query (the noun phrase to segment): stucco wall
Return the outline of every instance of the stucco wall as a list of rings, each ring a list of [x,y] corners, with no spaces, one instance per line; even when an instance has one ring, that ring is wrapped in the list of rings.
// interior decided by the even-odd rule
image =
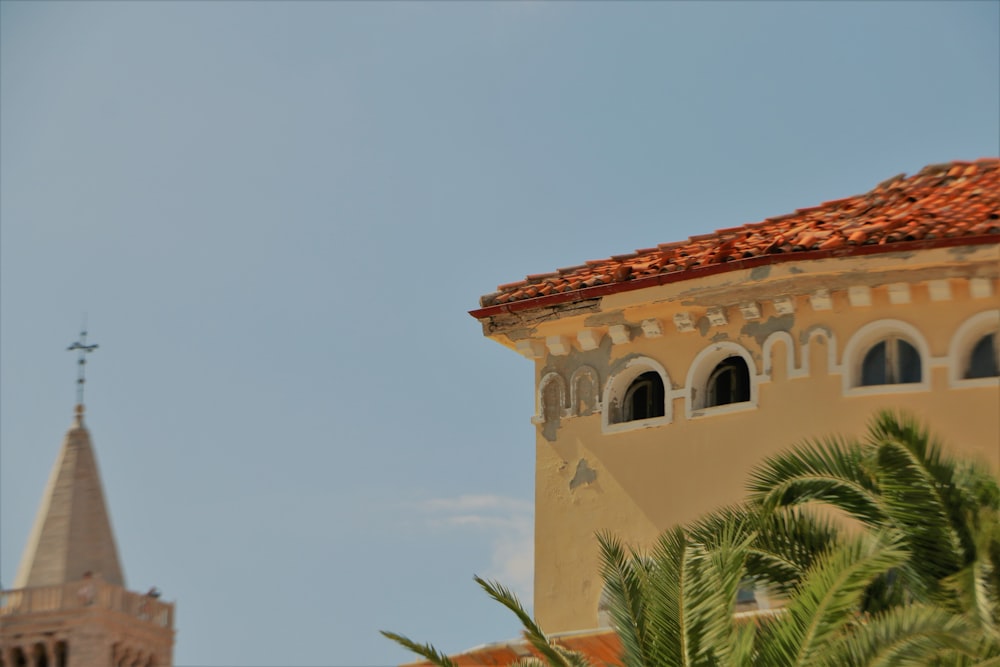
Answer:
[[[601,584],[597,569],[596,531],[611,530],[630,543],[647,544],[668,526],[695,518],[717,506],[741,499],[749,471],[765,457],[803,439],[835,433],[861,434],[874,411],[881,408],[904,409],[923,418],[954,452],[982,459],[1000,471],[1000,380],[992,379],[961,387],[953,386],[951,366],[957,363],[953,342],[962,325],[978,314],[997,312],[998,247],[994,245],[858,258],[844,258],[717,275],[709,278],[608,296],[589,309],[520,316],[500,322],[493,336],[510,346],[522,341],[520,350],[535,358],[536,389],[545,381],[549,392],[538,397],[536,457],[535,612],[545,631],[558,632],[596,627]],[[856,390],[844,379],[853,367],[843,354],[854,334],[884,319],[897,321],[917,332],[923,351],[924,384]],[[669,377],[667,417],[644,429],[607,424],[608,392],[631,358],[652,358]],[[692,411],[691,392],[699,389],[692,363],[720,343],[737,344],[748,352],[755,384],[754,405]],[[584,364],[594,370],[600,399],[596,411],[582,415],[569,404],[571,377]],[[692,323],[688,331],[679,331],[674,319],[680,312]],[[726,324],[711,324],[709,310],[724,314]]]

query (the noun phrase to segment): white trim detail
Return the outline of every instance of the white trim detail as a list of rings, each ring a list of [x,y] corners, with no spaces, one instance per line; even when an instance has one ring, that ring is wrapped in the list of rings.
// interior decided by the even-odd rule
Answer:
[[[848,299],[851,306],[856,307],[868,307],[872,305],[871,288],[867,286],[857,285],[859,286],[850,286],[848,289]]]
[[[672,383],[664,367],[656,361],[648,357],[635,357],[628,360],[622,369],[610,377],[606,383],[601,404],[602,422],[602,432],[608,434],[659,426],[671,423],[673,416],[673,398]],[[611,423],[610,418],[616,403],[620,406],[632,382],[641,375],[652,371],[659,375],[664,387],[664,416],[625,422]]]
[[[689,419],[713,415],[756,409],[759,395],[758,388],[760,381],[752,354],[744,347],[732,341],[722,341],[713,344],[699,352],[689,367],[685,388],[685,416]],[[746,364],[749,374],[749,383],[750,401],[706,407],[707,384],[711,375],[722,361],[732,357],[741,357]]]
[[[745,320],[750,321],[760,320],[761,316],[761,311],[760,306],[757,302],[751,301],[744,302],[739,305],[740,312]]]
[[[932,301],[948,301],[952,299],[952,293],[950,281],[947,279],[935,279],[927,282],[929,296]]]
[[[795,301],[793,297],[789,296],[780,296],[775,298],[772,302],[777,313],[781,315],[790,314],[794,313],[795,309]]]
[[[821,338],[826,341],[827,357],[827,375],[843,374],[843,368],[837,361],[837,341],[835,333],[826,326],[817,324],[810,327],[804,334],[805,340],[801,347],[801,365],[796,377],[812,376],[813,372],[811,365],[811,343],[814,338]]]
[[[977,277],[969,279],[969,290],[971,298],[988,298],[993,295],[993,285],[991,279],[983,277]]]
[[[895,305],[908,304],[911,302],[910,284],[902,282],[899,283],[893,283],[888,285],[888,295],[890,303]]]
[[[694,331],[695,328],[693,320],[689,312],[678,312],[673,317],[673,321],[676,327],[679,332],[687,332]]]
[[[1000,385],[1000,377],[964,378],[969,363],[972,350],[982,337],[991,333],[1000,336],[1000,310],[995,309],[982,312],[972,316],[963,322],[953,335],[949,345],[948,356],[948,366],[949,386],[953,388],[990,387]]]
[[[830,310],[833,308],[831,295],[829,290],[825,288],[818,289],[809,296],[812,308],[816,311],[821,311]]]
[[[569,411],[571,415],[578,416],[582,415],[579,409],[580,392],[579,387],[581,382],[590,381],[593,391],[594,403],[590,414],[600,412],[602,407],[601,402],[601,392],[598,373],[592,366],[584,365],[577,368],[573,373],[570,380],[570,404]]]
[[[729,322],[724,308],[720,307],[714,307],[707,310],[706,314],[711,324],[715,326],[724,326]]]
[[[588,351],[598,348],[603,337],[603,333],[597,329],[584,329],[577,333],[577,339],[580,345],[581,350]]]
[[[775,331],[766,338],[762,347],[763,365],[763,371],[759,378],[759,382],[772,382],[774,348],[775,343],[784,342],[786,350],[786,371],[788,380],[808,376],[807,370],[803,364],[795,366],[795,354],[798,349],[790,333],[786,331]],[[803,346],[802,354],[805,355],[807,347]]]
[[[546,414],[544,400],[546,390],[549,384],[556,383],[559,391],[558,400],[559,417],[569,416],[569,412],[567,404],[567,389],[565,380],[560,373],[553,371],[544,375],[539,382],[536,394],[536,414],[531,418],[531,422],[535,424],[542,424],[550,420],[550,415]]]
[[[532,339],[523,339],[515,342],[515,350],[524,357],[537,360],[543,357],[545,353],[545,345],[540,341]]]
[[[608,332],[613,344],[617,345],[629,343],[631,340],[631,333],[628,326],[623,324],[618,324],[610,326]]]
[[[843,395],[848,396],[900,393],[909,393],[929,390],[932,361],[929,347],[924,337],[916,327],[904,321],[892,319],[881,319],[863,326],[855,332],[845,346],[842,357],[843,383]],[[860,386],[861,368],[864,357],[871,347],[890,336],[897,336],[913,346],[920,356],[921,366],[921,382],[863,386]]]
[[[550,353],[555,356],[567,356],[572,350],[572,345],[569,338],[565,336],[555,335],[557,336],[548,336],[546,339],[546,345]]]
[[[662,327],[658,319],[652,318],[650,319],[646,319],[641,322],[641,326],[643,333],[646,338],[656,338],[663,335]]]

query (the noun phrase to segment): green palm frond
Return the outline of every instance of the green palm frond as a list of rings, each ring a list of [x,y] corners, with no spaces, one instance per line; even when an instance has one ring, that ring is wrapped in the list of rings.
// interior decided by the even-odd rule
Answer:
[[[387,631],[379,630],[382,635],[406,648],[412,652],[422,657],[438,667],[457,667],[457,665],[444,654],[440,652],[431,644],[421,644],[414,641],[405,636]]]
[[[648,555],[626,551],[616,539],[606,535],[600,536],[604,576],[611,602],[612,616],[623,645],[625,662],[629,667],[663,667],[724,664],[733,656],[748,653],[748,632],[735,627],[733,620],[737,590],[745,574],[745,560],[756,534],[735,521],[721,521],[714,532],[708,530],[708,522],[689,532],[679,527],[665,531]]]
[[[513,612],[521,621],[523,628],[523,636],[528,642],[542,657],[545,663],[551,667],[589,667],[587,660],[580,654],[552,645],[548,638],[523,606],[513,591],[495,581],[487,580],[475,575],[474,580],[486,591],[489,596]]]
[[[826,667],[925,667],[937,661],[947,664],[964,664],[981,654],[978,630],[968,618],[938,607],[923,605],[913,605],[892,609],[876,616],[865,619],[835,641],[825,654],[822,664]]]
[[[601,573],[609,598],[612,621],[622,642],[624,659],[626,667],[649,667],[653,665],[650,654],[646,589],[649,577],[648,568],[641,554],[626,550],[619,539],[608,533],[597,533],[601,556]]]
[[[752,472],[748,487],[751,501],[765,510],[817,501],[834,505],[867,525],[883,525],[888,518],[880,496],[876,476],[858,443],[834,437],[826,439],[807,441],[783,453],[768,458]]]
[[[915,555],[914,566],[924,577],[926,582],[933,582],[961,569],[971,545],[967,531],[963,530],[961,489],[957,487],[956,462],[942,455],[940,446],[917,422],[906,416],[884,411],[877,414],[869,427],[868,446],[876,465],[880,491],[893,524],[904,531],[909,545]]]
[[[879,575],[905,561],[907,554],[900,544],[899,536],[875,538],[864,536],[847,542],[833,551],[819,558],[815,566],[809,571],[782,614],[766,627],[761,647],[761,664],[777,667],[803,667],[820,664],[823,652],[844,630],[859,612],[866,588]]]
[[[735,525],[745,535],[753,534],[755,538],[746,545],[748,550],[746,563],[747,575],[759,585],[785,598],[792,591],[818,556],[828,551],[837,541],[840,531],[830,517],[822,517],[809,509],[797,507],[780,507],[768,512],[762,512],[759,507],[748,504],[722,508],[698,520],[690,528],[693,540],[709,543],[722,533],[727,524]]]

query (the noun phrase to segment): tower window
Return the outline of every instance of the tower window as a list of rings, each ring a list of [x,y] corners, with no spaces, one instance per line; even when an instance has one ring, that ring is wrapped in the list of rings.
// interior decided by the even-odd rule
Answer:
[[[710,375],[707,384],[707,396],[706,407],[718,406],[750,401],[750,375],[746,362],[740,357],[729,357],[717,365]]]
[[[868,350],[863,359],[861,373],[861,385],[866,386],[919,383],[922,375],[920,355],[912,345],[901,338],[891,337],[877,343]]]
[[[663,417],[665,413],[665,393],[663,381],[656,371],[648,371],[638,376],[629,386],[625,394],[623,404],[623,421],[634,421],[659,417]]]
[[[1000,352],[998,352],[998,343],[1000,343],[1000,335],[995,332],[982,337],[973,348],[964,377],[970,379],[1000,376]]]

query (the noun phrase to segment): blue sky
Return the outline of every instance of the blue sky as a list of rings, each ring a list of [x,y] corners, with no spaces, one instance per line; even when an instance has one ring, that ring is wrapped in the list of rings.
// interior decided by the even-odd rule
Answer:
[[[622,3],[4,2],[0,13],[0,582],[11,582],[74,402],[75,356],[65,351],[88,312],[91,341],[101,345],[88,364],[88,416],[129,586],[141,590],[155,584],[178,603],[176,666],[386,665],[411,659],[376,633],[389,628],[453,651],[516,635],[516,623],[472,584],[473,573],[500,578],[530,598],[534,431],[531,363],[487,340],[467,312],[500,282],[769,217],[868,190],[881,180],[932,163],[1000,154],[1000,2]]]

